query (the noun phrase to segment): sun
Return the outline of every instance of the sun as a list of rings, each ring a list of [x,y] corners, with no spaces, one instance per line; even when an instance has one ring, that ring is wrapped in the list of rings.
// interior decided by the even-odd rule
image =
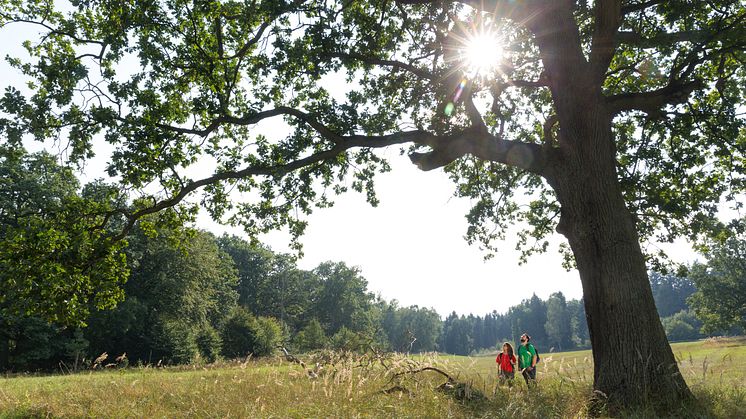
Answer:
[[[502,41],[496,33],[489,31],[483,31],[472,35],[465,40],[462,52],[462,61],[468,75],[472,77],[484,77],[494,72],[498,67],[503,57]]]

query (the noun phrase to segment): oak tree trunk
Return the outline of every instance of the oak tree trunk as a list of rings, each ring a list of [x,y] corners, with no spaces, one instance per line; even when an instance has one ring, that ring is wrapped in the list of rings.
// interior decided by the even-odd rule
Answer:
[[[586,103],[573,110],[574,116],[563,120],[561,135],[573,137],[561,139],[564,144],[574,144],[561,152],[551,183],[561,204],[561,217],[557,230],[567,238],[572,249],[581,278],[594,363],[594,386],[599,399],[608,399],[610,407],[640,408],[653,407],[664,410],[680,407],[692,397],[679,370],[656,309],[634,219],[626,207],[618,180],[610,117],[606,113],[602,103],[588,95]]]

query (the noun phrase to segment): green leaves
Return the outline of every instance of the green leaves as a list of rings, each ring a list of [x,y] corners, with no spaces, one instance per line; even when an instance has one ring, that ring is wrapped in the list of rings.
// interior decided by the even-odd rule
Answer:
[[[110,308],[123,298],[121,287],[129,274],[122,251],[126,241],[111,242],[106,231],[101,228],[112,201],[79,196],[77,190],[78,184],[70,169],[57,165],[53,157],[44,153],[28,155],[21,149],[0,147],[0,266],[0,309],[3,313],[25,315],[36,314],[50,321],[66,324],[82,323],[92,308]]]
[[[698,290],[687,300],[699,319],[703,321],[702,330],[706,333],[714,333],[720,331],[728,331],[735,327],[746,329],[746,240],[743,235],[741,219],[741,225],[735,225],[734,234],[721,242],[714,242],[709,250],[705,253],[707,264],[695,264],[690,271],[690,278]]]
[[[202,193],[201,201],[215,219],[242,225],[251,236],[288,226],[297,249],[308,213],[333,204],[334,196],[352,188],[376,206],[374,175],[389,169],[387,163],[368,148],[350,152],[344,142],[417,128],[442,137],[474,127],[488,131],[495,139],[545,145],[548,153],[564,153],[569,146],[553,101],[563,86],[554,86],[530,28],[513,11],[481,12],[454,1],[405,6],[394,1],[241,1],[184,3],[164,0],[151,2],[78,1],[62,12],[49,1],[5,2],[0,5],[2,24],[37,26],[43,33],[26,44],[30,59],[11,58],[10,63],[30,80],[29,94],[10,88],[0,101],[0,134],[17,144],[27,135],[68,145],[70,162],[85,163],[98,149],[92,145],[102,136],[113,148],[106,171],[126,189],[148,190],[148,200],[138,204],[143,214],[174,205],[198,188]],[[610,65],[601,77],[599,96],[647,100],[669,87],[661,106],[627,107],[612,118],[619,177],[629,209],[638,217],[638,229],[644,240],[670,241],[683,235],[694,241],[719,230],[715,212],[721,199],[734,201],[744,191],[744,119],[739,109],[744,105],[744,7],[735,0],[719,0],[702,4],[680,1],[648,5],[644,2],[625,5]],[[473,201],[466,238],[492,252],[511,224],[524,221],[529,227],[517,235],[524,256],[546,249],[546,237],[553,231],[559,206],[547,183],[513,168],[466,157],[451,163],[446,169],[457,184],[457,195]],[[502,36],[504,60],[489,77],[470,80],[459,57],[470,31],[487,24]],[[590,57],[596,21],[593,6],[582,2],[573,10],[582,52]],[[693,94],[676,92],[676,87],[699,81]],[[286,107],[304,112],[304,116],[272,111]],[[242,192],[246,201],[234,204],[233,189]],[[431,145],[416,144],[409,151],[421,151]]]

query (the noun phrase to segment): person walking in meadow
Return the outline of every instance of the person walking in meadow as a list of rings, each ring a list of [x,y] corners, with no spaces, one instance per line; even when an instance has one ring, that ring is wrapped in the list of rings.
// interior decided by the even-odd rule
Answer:
[[[497,355],[496,362],[498,365],[498,375],[500,386],[507,382],[508,386],[512,387],[514,378],[517,361],[511,343],[505,342],[502,347],[502,352]]]
[[[521,344],[518,349],[519,368],[526,382],[527,386],[531,387],[536,385],[536,364],[538,361],[538,357],[537,352],[534,346],[530,341],[530,336],[524,332],[520,339]]]

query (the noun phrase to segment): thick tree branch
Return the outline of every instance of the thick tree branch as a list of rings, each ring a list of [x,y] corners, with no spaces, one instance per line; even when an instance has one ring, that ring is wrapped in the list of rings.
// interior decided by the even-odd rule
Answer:
[[[434,144],[428,144],[434,149],[430,152],[410,154],[410,159],[422,170],[429,171],[446,165],[467,154],[473,155],[482,159],[501,163],[544,176],[547,159],[545,152],[539,144],[527,143],[500,139],[479,128],[474,128],[446,137],[438,137]]]
[[[479,10],[490,11],[495,11],[501,5],[510,5],[515,7],[515,3],[508,0],[456,0],[460,3],[468,5],[474,8]],[[396,0],[397,3],[402,4],[408,4],[412,5],[421,4],[430,4],[440,0]]]
[[[533,17],[524,23],[533,34],[535,42],[539,48],[541,60],[545,71],[545,78],[551,90],[555,108],[561,120],[573,114],[573,109],[577,108],[582,98],[588,95],[592,95],[600,88],[599,84],[595,83],[591,69],[581,47],[580,33],[573,12],[573,1],[549,1],[540,3],[543,7],[537,7]]]
[[[251,47],[257,44],[263,35],[265,31],[272,21],[264,21],[257,30],[254,36],[249,40],[232,56],[228,57],[228,59],[242,58],[247,54]]]
[[[0,28],[11,23],[26,23],[41,26],[49,31],[44,37],[44,39],[52,35],[60,35],[65,36],[80,44],[97,44],[103,46],[105,45],[105,41],[82,38],[73,33],[55,28],[42,21],[35,21],[30,19],[20,18],[0,13],[0,17],[6,20],[0,27]]]
[[[513,80],[509,80],[506,84],[507,86],[532,88],[547,87],[548,83],[545,73],[542,73],[539,79],[535,81],[529,80],[521,80],[517,79]]]
[[[509,80],[506,82],[499,82],[494,84],[490,89],[490,93],[494,100],[493,104],[496,104],[499,97],[508,87],[531,88],[536,88],[549,87],[545,73],[542,73],[540,77],[537,81],[525,80]]]
[[[543,126],[543,136],[544,146],[548,148],[552,148],[556,141],[552,131],[554,127],[559,121],[559,119],[556,114],[551,114],[546,120]]]
[[[410,156],[411,160],[423,170],[431,170],[449,163],[466,154],[471,154],[483,159],[502,163],[538,174],[543,175],[546,162],[545,154],[540,145],[500,139],[491,135],[480,127],[465,130],[449,136],[437,136],[425,131],[415,130],[375,136],[365,135],[352,135],[344,136],[337,134],[302,111],[286,107],[282,107],[245,118],[223,118],[219,123],[252,124],[261,119],[276,115],[293,115],[309,125],[322,137],[336,143],[332,147],[286,164],[269,166],[255,165],[239,170],[220,172],[199,180],[189,182],[170,198],[158,202],[151,206],[127,215],[126,225],[120,233],[113,237],[114,241],[121,240],[127,235],[138,219],[176,205],[197,189],[226,180],[248,178],[254,176],[282,176],[295,170],[331,159],[351,148],[379,148],[398,144],[411,143],[431,147],[433,151],[426,153],[414,153]],[[188,133],[199,134],[205,131],[180,129]],[[212,124],[206,130],[214,129]]]
[[[335,139],[344,139],[331,148],[291,162],[286,164],[270,166],[251,166],[235,171],[223,171],[202,179],[190,182],[170,198],[160,201],[151,206],[127,215],[127,223],[121,232],[112,238],[114,242],[125,238],[138,219],[176,205],[193,192],[203,187],[227,180],[247,178],[254,176],[282,176],[295,170],[315,164],[333,158],[348,149],[356,147],[371,147],[375,148],[410,142],[425,144],[435,144],[434,135],[421,131],[408,131],[382,136],[362,136],[358,135],[343,137],[334,134]],[[329,130],[325,129],[325,133]]]
[[[637,110],[653,115],[658,114],[665,105],[682,103],[686,101],[689,96],[693,91],[702,87],[703,83],[699,80],[695,80],[690,82],[676,82],[660,89],[648,92],[622,94],[609,97],[606,100],[607,108],[611,114],[616,114],[624,111]]]
[[[166,124],[158,124],[157,126],[162,129],[182,134],[197,135],[203,137],[208,136],[222,125],[227,124],[238,125],[243,126],[256,124],[265,119],[281,115],[290,115],[299,119],[308,124],[327,139],[338,142],[341,138],[326,127],[318,122],[308,114],[297,109],[282,106],[280,107],[258,112],[241,117],[226,115],[220,116],[214,119],[203,129],[179,127]]]
[[[470,81],[463,94],[464,98],[463,100],[464,102],[466,113],[472,125],[486,131],[487,129],[486,125],[484,121],[480,112],[476,106],[473,100],[472,91],[472,84]]]
[[[419,5],[426,4],[455,2],[467,5],[476,10],[492,13],[498,13],[503,17],[509,17],[520,23],[524,24],[536,14],[540,12],[550,4],[558,2],[561,0],[456,0],[447,1],[441,0],[394,0],[399,5]]]
[[[593,76],[600,81],[608,68],[614,55],[616,47],[614,38],[621,22],[621,0],[608,0],[606,1],[596,1],[594,10],[595,24],[592,40],[590,57],[591,69]]]

